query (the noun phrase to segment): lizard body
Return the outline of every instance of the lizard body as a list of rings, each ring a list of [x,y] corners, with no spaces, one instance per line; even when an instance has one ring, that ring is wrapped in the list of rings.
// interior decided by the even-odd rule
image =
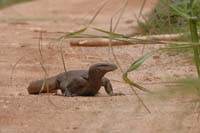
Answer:
[[[62,73],[52,77],[46,79],[46,82],[41,93],[47,93],[47,89],[50,92],[54,92],[59,89],[60,89],[65,96],[92,96],[96,95],[101,87],[102,86],[103,86],[108,94],[112,96],[113,95],[121,95],[118,93],[114,93],[111,85],[110,80],[104,77],[105,74],[110,71],[114,71],[118,67],[116,65],[109,63],[98,63],[93,65],[88,69],[90,70],[74,70]],[[28,88],[27,89],[29,94],[39,94],[45,80],[43,79],[41,80],[37,80],[30,83]]]

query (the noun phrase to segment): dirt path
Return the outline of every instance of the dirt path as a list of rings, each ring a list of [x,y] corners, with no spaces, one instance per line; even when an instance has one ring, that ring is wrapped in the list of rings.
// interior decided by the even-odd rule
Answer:
[[[123,132],[128,133],[157,133],[179,133],[196,133],[200,132],[199,124],[196,120],[198,114],[195,110],[191,101],[194,98],[187,96],[179,96],[166,99],[139,92],[139,94],[153,113],[148,114],[128,86],[122,82],[120,70],[116,71],[107,75],[112,81],[115,92],[122,92],[126,94],[125,96],[108,97],[102,88],[100,96],[94,97],[75,97],[71,98],[49,95],[31,96],[27,94],[26,88],[30,81],[42,78],[44,75],[39,63],[38,40],[38,34],[33,32],[34,29],[41,28],[50,32],[61,31],[73,31],[79,28],[91,19],[95,11],[101,4],[101,0],[38,0],[21,4],[4,9],[0,11],[0,47],[0,74],[2,78],[0,80],[0,133],[15,132],[81,132],[86,133],[91,132],[104,133],[119,133]],[[177,78],[195,75],[195,67],[189,62],[187,62],[178,55],[162,55],[158,54],[153,58],[148,60],[141,69],[131,75],[136,81],[146,83],[144,86],[152,90],[157,90],[161,86],[153,83],[164,81],[170,78],[176,79]],[[87,68],[93,63],[104,61],[109,61],[112,57],[108,52],[107,48],[70,48],[67,42],[64,47],[66,63],[68,69],[74,69]],[[59,51],[59,45],[55,43],[47,45],[51,40],[45,38],[43,45],[44,62],[50,76],[51,76],[63,71],[61,59]],[[134,16],[138,13],[141,5],[141,1],[135,0],[129,0],[129,4],[118,28],[118,32],[128,34],[132,32],[136,23]],[[136,46],[115,47],[114,50],[124,70],[136,59],[142,55],[142,48],[140,44]],[[111,0],[93,24],[94,27],[109,29],[110,16],[114,14],[121,5],[120,0]],[[145,12],[150,10],[154,4],[155,0],[149,0],[145,8]],[[10,80],[12,69],[15,64],[22,57],[12,76],[12,85]],[[61,35],[49,33],[44,35],[47,38],[54,38]],[[154,49],[159,45],[145,47],[145,52]],[[94,33],[94,31],[89,32]]]

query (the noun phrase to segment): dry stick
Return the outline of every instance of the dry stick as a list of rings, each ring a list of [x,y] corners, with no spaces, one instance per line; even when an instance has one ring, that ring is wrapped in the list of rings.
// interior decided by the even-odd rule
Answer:
[[[43,31],[39,31],[39,37],[38,48],[40,55],[40,60],[41,58],[40,64],[45,74],[44,82],[43,83],[39,93],[41,93],[44,89],[47,84],[47,93],[49,93],[49,86],[47,82],[47,77],[48,75],[46,70],[43,64],[44,60],[43,62],[43,57],[41,49],[42,37],[42,35]]]
[[[101,38],[100,39],[96,39],[82,40],[78,40],[72,41],[70,42],[70,46],[74,47],[78,47],[76,46],[81,47],[107,47],[109,44],[109,39],[105,39]],[[130,45],[130,42],[125,41],[121,41],[113,40],[112,42],[112,46],[119,46]]]
[[[65,76],[67,81],[68,78],[66,66],[64,58],[62,46],[63,42],[63,39],[61,39],[60,42],[60,52],[63,65],[65,73],[66,73]]]
[[[61,38],[60,41],[60,52],[63,65],[63,66],[65,73],[65,77],[67,81],[68,79],[67,69],[66,66],[64,56],[62,47],[63,41],[64,38]]]
[[[189,36],[189,32],[187,32],[183,33],[169,34],[155,35],[139,36],[134,36],[135,39],[140,39],[141,41],[150,40],[166,40],[164,41],[171,40],[176,40],[178,39],[185,34],[188,34]],[[45,37],[45,39],[53,40],[57,40],[59,38],[53,37]],[[62,34],[64,35],[67,34],[71,34],[67,32],[63,32]],[[48,32],[47,30],[47,33],[58,33],[56,32]],[[37,37],[33,37],[33,39],[40,39]],[[96,38],[104,38],[105,36],[100,37],[96,37]],[[198,36],[200,37],[200,32],[198,32]],[[87,36],[83,36],[85,37],[82,37],[83,38],[87,38]],[[9,42],[1,42],[4,43],[11,43]],[[81,37],[80,35],[79,37],[75,37],[77,38],[81,38]],[[90,35],[88,38],[92,38]],[[26,44],[28,43],[23,43]],[[136,19],[138,19],[137,17]],[[23,44],[22,42],[21,44]],[[44,37],[43,38],[44,40]]]
[[[110,40],[109,47],[112,53],[114,59],[120,69],[121,73],[124,74],[124,71],[121,66],[114,52],[114,50],[112,46],[112,38],[110,38]],[[149,113],[151,113],[150,109],[148,108],[142,99],[141,97],[140,99],[140,97],[136,91],[133,87],[133,85],[132,87],[129,83],[129,86],[136,96],[143,106],[147,111]],[[112,28],[113,16],[111,19],[110,28],[110,32],[115,32],[115,31],[117,27],[118,23],[116,23],[114,31]],[[123,14],[123,10],[124,11],[123,9],[122,13],[121,13],[119,18],[117,19],[120,19]],[[127,2],[127,0],[126,1],[126,2],[124,6],[124,8],[126,8]],[[119,21],[120,20],[116,21],[119,22]]]
[[[122,46],[127,45],[144,44],[163,44],[174,44],[178,42],[172,41],[166,41],[169,40],[176,40],[178,39],[185,34],[188,34],[186,33],[180,33],[178,34],[173,34],[157,35],[143,36],[139,36],[129,37],[129,39],[135,40],[137,41],[128,41],[124,39],[118,38],[114,38],[116,39],[112,41],[112,46]],[[71,41],[70,44],[70,46],[90,47],[104,47],[109,45],[109,40],[107,36],[102,36],[98,37],[92,37],[95,39],[85,40]],[[190,43],[180,42],[182,43],[180,44],[192,44]],[[200,32],[198,34],[200,37]],[[84,37],[85,38],[88,36]],[[147,41],[148,39],[148,43]],[[80,36],[79,37],[80,39]],[[163,41],[160,41],[161,40]]]
[[[10,80],[10,84],[12,87],[12,84],[13,74],[17,66],[21,60],[25,58],[25,56],[22,56],[22,57],[18,59],[16,63],[14,65],[11,72]]]
[[[38,45],[39,49],[40,57],[41,59],[40,64],[45,74],[45,78],[43,83],[42,86],[42,87],[39,93],[43,92],[41,91],[45,89],[44,88],[47,84],[47,93],[49,93],[49,85],[47,79],[48,74],[47,71],[44,66],[43,61],[44,63],[42,52],[41,46],[42,42],[42,33],[45,31],[39,31],[39,47]],[[60,108],[54,104],[50,98],[51,97],[48,97],[48,101],[56,108]]]
[[[142,15],[142,13],[144,9],[145,3],[146,5],[146,0],[143,0],[142,6],[141,6],[138,18],[140,18]]]

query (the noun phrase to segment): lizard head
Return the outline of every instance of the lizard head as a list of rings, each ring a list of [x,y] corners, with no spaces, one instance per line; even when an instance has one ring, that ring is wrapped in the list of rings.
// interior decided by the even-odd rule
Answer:
[[[118,67],[114,64],[110,63],[99,63],[92,65],[89,69],[89,75],[91,75],[95,74],[97,77],[97,75],[102,76],[104,76],[107,72],[116,70],[117,68]]]

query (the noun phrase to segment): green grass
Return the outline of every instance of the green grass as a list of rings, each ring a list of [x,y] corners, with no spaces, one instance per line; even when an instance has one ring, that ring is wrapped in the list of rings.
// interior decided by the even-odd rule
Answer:
[[[33,0],[0,0],[0,8],[4,8],[12,5],[15,4],[23,2],[31,1]]]
[[[200,96],[200,87],[199,83],[200,77],[200,50],[198,32],[200,21],[200,1],[198,0],[177,0],[172,3],[168,4],[169,0],[160,0],[159,6],[158,6],[154,9],[152,14],[150,15],[149,19],[144,22],[140,22],[141,25],[142,23],[142,27],[146,33],[151,34],[154,32],[156,32],[152,34],[170,33],[173,32],[181,32],[186,31],[190,33],[190,39],[187,40],[189,44],[191,41],[191,44],[186,46],[182,45],[184,44],[184,42],[178,43],[179,42],[173,44],[177,44],[172,47],[166,48],[162,48],[145,53],[144,55],[131,64],[131,65],[125,73],[124,72],[123,79],[129,84],[133,83],[132,82],[128,77],[128,73],[129,73],[135,70],[142,65],[144,61],[150,57],[155,53],[165,50],[171,50],[175,48],[178,49],[182,48],[182,46],[184,46],[184,48],[188,48],[193,49],[193,56],[198,76],[197,81],[192,79],[189,82],[190,85],[195,85],[194,88],[196,89],[196,93]],[[190,90],[191,86],[190,86],[186,88]],[[167,12],[166,10],[166,5],[168,10]],[[185,80],[183,83],[186,82]]]
[[[139,30],[141,34],[156,34],[175,33],[184,32],[189,31],[188,20],[187,20],[181,16],[177,12],[165,5],[160,2],[158,2],[156,6],[152,11],[152,12],[144,16],[144,21],[140,21],[138,22],[139,26]],[[187,7],[189,2],[189,0],[174,0],[174,1],[170,3],[172,4],[180,9],[182,12],[187,13],[188,13]],[[197,0],[197,3],[195,8],[197,16],[200,17],[200,0]],[[198,30],[200,27],[200,22],[196,25],[198,25]]]

